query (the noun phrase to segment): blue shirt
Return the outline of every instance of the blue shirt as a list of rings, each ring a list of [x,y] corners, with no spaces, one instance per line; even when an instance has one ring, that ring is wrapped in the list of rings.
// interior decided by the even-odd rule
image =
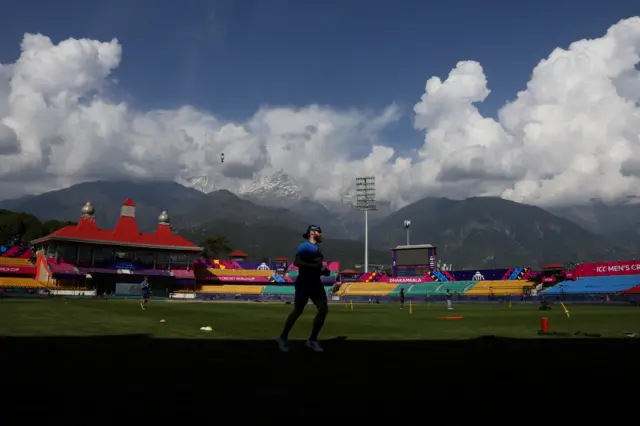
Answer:
[[[307,240],[299,245],[296,255],[298,257],[303,261],[308,262],[314,262],[323,261],[324,257],[318,245],[312,243]],[[322,267],[316,268],[312,268],[301,266],[299,266],[299,273],[296,281],[301,282],[320,282]]]
[[[140,287],[143,294],[149,292],[149,285],[148,281],[143,281],[142,283],[141,281]]]

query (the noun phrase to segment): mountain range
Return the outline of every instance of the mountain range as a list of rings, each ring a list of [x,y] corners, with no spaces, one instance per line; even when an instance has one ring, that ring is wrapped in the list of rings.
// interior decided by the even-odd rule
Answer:
[[[282,256],[291,257],[308,223],[319,223],[325,230],[323,249],[329,258],[340,260],[346,267],[363,263],[364,214],[353,208],[353,197],[347,193],[337,202],[321,203],[304,197],[300,188],[286,174],[278,173],[244,186],[235,194],[226,190],[217,190],[207,179],[195,178],[190,180],[189,187],[173,182],[145,182],[103,181],[82,183],[60,190],[0,202],[0,209],[30,213],[43,220],[76,221],[86,200],[91,201],[96,209],[96,219],[100,227],[109,229],[115,225],[122,202],[129,197],[136,202],[138,223],[142,231],[154,230],[160,210],[168,210],[175,230],[196,243],[210,235],[226,235],[234,249],[241,249],[257,260]],[[369,213],[369,262],[379,264],[390,264],[390,247],[405,244],[406,239],[403,220],[411,220],[410,237],[413,244],[431,243],[438,247],[438,257],[456,269],[502,267],[599,260],[617,260],[633,258],[640,247],[639,218],[640,206],[632,203],[614,206],[597,203],[586,206],[572,206],[549,210],[496,198],[478,197],[464,200],[440,198],[426,198],[396,211],[387,203],[378,203],[378,210]]]

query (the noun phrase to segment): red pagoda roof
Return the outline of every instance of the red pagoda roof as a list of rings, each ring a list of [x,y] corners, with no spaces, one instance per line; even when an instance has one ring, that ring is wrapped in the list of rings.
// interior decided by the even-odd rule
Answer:
[[[620,293],[624,294],[640,294],[640,285],[629,289],[625,290]]]
[[[158,217],[159,223],[154,233],[141,233],[138,228],[135,216],[135,203],[129,198],[122,204],[120,217],[113,231],[98,228],[94,218],[94,209],[88,202],[82,210],[83,214],[77,225],[66,226],[44,237],[31,241],[33,245],[49,241],[87,242],[91,243],[162,249],[177,249],[195,252],[202,249],[181,236],[173,234],[169,222],[169,216],[164,212]]]
[[[541,265],[541,269],[547,270],[554,269],[565,269],[564,265],[562,264],[550,264],[542,266]]]
[[[236,250],[229,253],[229,257],[248,257],[248,255],[244,252],[240,250]]]

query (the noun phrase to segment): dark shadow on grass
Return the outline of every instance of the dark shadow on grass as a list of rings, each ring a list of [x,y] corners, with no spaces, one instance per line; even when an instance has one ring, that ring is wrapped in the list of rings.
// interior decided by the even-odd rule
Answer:
[[[305,415],[314,410],[328,411],[332,416],[352,413],[360,408],[359,416],[390,416],[396,419],[423,415],[422,405],[435,409],[429,416],[446,415],[437,407],[457,400],[501,409],[518,408],[524,401],[561,397],[564,405],[598,394],[601,400],[625,389],[633,382],[640,358],[640,339],[508,339],[491,336],[470,340],[442,341],[374,341],[352,340],[342,337],[324,341],[326,352],[319,354],[308,351],[302,341],[294,341],[292,351],[287,354],[280,353],[273,341],[201,339],[157,339],[144,335],[94,337],[0,337],[0,364],[4,370],[3,387],[45,395],[70,395],[74,402],[104,400],[104,404],[116,404],[143,395],[161,406],[186,406],[198,412],[207,409],[199,403],[214,404],[216,413],[245,411],[243,415],[264,418],[283,416],[281,410],[286,408],[288,415]],[[571,420],[580,417],[580,413],[571,411]]]

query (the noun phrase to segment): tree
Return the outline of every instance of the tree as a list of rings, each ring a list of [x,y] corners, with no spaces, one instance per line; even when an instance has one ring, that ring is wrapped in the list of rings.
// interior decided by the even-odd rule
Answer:
[[[27,244],[34,239],[42,237],[63,227],[69,225],[75,225],[75,222],[62,222],[55,220],[48,221],[43,223],[37,218],[30,214],[9,211],[7,210],[0,210],[0,245]]]
[[[214,258],[219,258],[223,255],[229,254],[232,250],[230,243],[227,237],[223,236],[208,236],[201,241],[200,246],[203,247],[203,256],[209,259]]]

